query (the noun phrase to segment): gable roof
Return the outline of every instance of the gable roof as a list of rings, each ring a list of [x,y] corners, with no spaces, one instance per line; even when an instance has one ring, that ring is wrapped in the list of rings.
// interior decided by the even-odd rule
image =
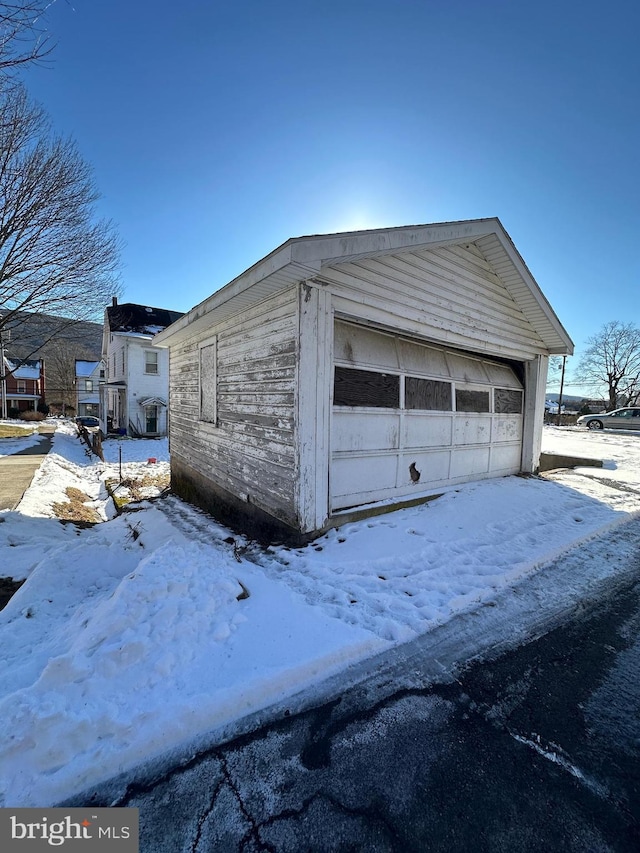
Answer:
[[[91,361],[76,359],[75,362],[75,372],[77,377],[89,377],[100,367],[101,361]]]
[[[510,295],[551,353],[572,354],[573,343],[498,218],[489,218],[291,238],[260,261],[195,307],[154,338],[154,345],[166,346],[180,341],[262,300],[295,282],[312,279],[320,275],[323,268],[356,260],[463,243],[475,242],[487,259]]]
[[[106,320],[111,332],[131,333],[151,336],[163,330],[183,316],[182,312],[177,312],[166,309],[150,307],[131,303],[110,305],[106,309]]]
[[[41,360],[26,360],[24,361],[7,356],[4,359],[7,371],[16,379],[41,379]]]

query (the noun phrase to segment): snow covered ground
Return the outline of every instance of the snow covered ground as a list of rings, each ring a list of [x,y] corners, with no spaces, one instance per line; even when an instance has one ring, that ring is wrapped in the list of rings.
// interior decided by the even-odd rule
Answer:
[[[106,463],[89,456],[71,424],[61,423],[52,447],[16,512],[0,513],[0,576],[28,579],[0,614],[0,726],[0,805],[43,806],[55,803],[162,752],[296,694],[355,663],[425,633],[461,613],[494,602],[498,591],[519,585],[551,559],[572,546],[640,515],[640,435],[545,427],[544,450],[606,459],[606,468],[553,472],[543,479],[512,477],[453,488],[434,502],[340,527],[304,549],[258,548],[173,496],[139,505],[142,509],[116,517],[104,480],[132,479],[168,471],[167,441],[108,440],[104,445]],[[67,500],[68,488],[80,490],[105,523],[84,529],[55,520],[54,505]],[[0,453],[13,452],[34,439],[0,439]],[[560,591],[549,578],[548,605],[551,610]],[[504,604],[504,630],[509,630],[509,606]]]
[[[12,428],[18,430],[23,433],[23,436],[18,436],[14,438],[4,438],[0,439],[0,458],[4,456],[11,455],[19,451],[38,444],[42,438],[37,433],[38,424],[32,425],[22,425],[16,426],[15,422],[11,422]],[[1,422],[0,423],[11,423],[7,421]]]

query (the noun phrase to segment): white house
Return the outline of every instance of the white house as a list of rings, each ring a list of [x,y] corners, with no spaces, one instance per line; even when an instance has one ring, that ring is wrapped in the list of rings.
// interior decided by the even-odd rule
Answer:
[[[539,461],[549,354],[570,354],[574,346],[498,218],[292,238],[156,336],[153,343],[171,349],[171,455],[172,489],[253,535],[301,541],[361,514],[428,498],[450,486],[472,480],[536,471]]]
[[[99,387],[101,381],[104,377],[104,370],[101,361],[90,361],[75,359],[76,406],[76,412],[78,416],[94,416],[99,417],[100,407]]]
[[[102,354],[105,372],[104,382],[100,386],[100,416],[103,433],[114,432],[138,436],[161,436],[167,433],[167,410],[169,377],[168,352],[153,345],[153,336],[181,317],[182,313],[130,303],[119,305],[115,296],[112,303],[105,311]]]

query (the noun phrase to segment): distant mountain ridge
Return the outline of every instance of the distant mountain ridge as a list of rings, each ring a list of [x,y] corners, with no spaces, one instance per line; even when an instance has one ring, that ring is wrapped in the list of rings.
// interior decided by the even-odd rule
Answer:
[[[595,398],[584,394],[582,395],[571,395],[563,394],[562,399],[564,403],[576,403],[584,401],[591,401],[597,399]],[[545,398],[549,401],[558,402],[559,398],[559,393],[555,392],[553,393],[547,393]]]
[[[76,360],[101,361],[103,328],[102,324],[85,321],[74,321],[59,316],[21,312],[8,319],[2,330],[5,354],[16,365],[25,360],[44,359],[45,375],[45,399],[52,411],[67,414],[75,412],[76,402]],[[0,309],[0,319],[10,312]]]
[[[63,317],[25,312],[20,312],[9,320],[2,330],[6,354],[16,359],[35,358],[44,358],[63,341],[79,353],[75,357],[90,360],[100,360],[101,354],[103,325],[86,321],[73,321]],[[9,313],[0,309],[0,318]]]

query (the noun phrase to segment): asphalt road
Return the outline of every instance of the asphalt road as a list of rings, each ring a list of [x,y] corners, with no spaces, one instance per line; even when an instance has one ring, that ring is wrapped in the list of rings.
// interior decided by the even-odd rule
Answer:
[[[531,642],[491,660],[470,665],[448,683],[421,687],[419,655],[399,663],[397,690],[389,683],[369,689],[360,685],[331,702],[295,716],[287,714],[260,729],[202,753],[154,779],[130,784],[116,801],[97,794],[82,804],[139,806],[141,853],[180,851],[272,851],[298,853],[305,851],[509,851],[569,851],[573,852],[640,851],[640,561],[622,584],[613,582],[596,606]],[[407,661],[417,671],[407,678]]]
[[[31,482],[44,457],[49,452],[55,427],[46,426],[38,429],[42,436],[38,444],[9,456],[0,457],[0,510],[13,510],[20,501]]]

